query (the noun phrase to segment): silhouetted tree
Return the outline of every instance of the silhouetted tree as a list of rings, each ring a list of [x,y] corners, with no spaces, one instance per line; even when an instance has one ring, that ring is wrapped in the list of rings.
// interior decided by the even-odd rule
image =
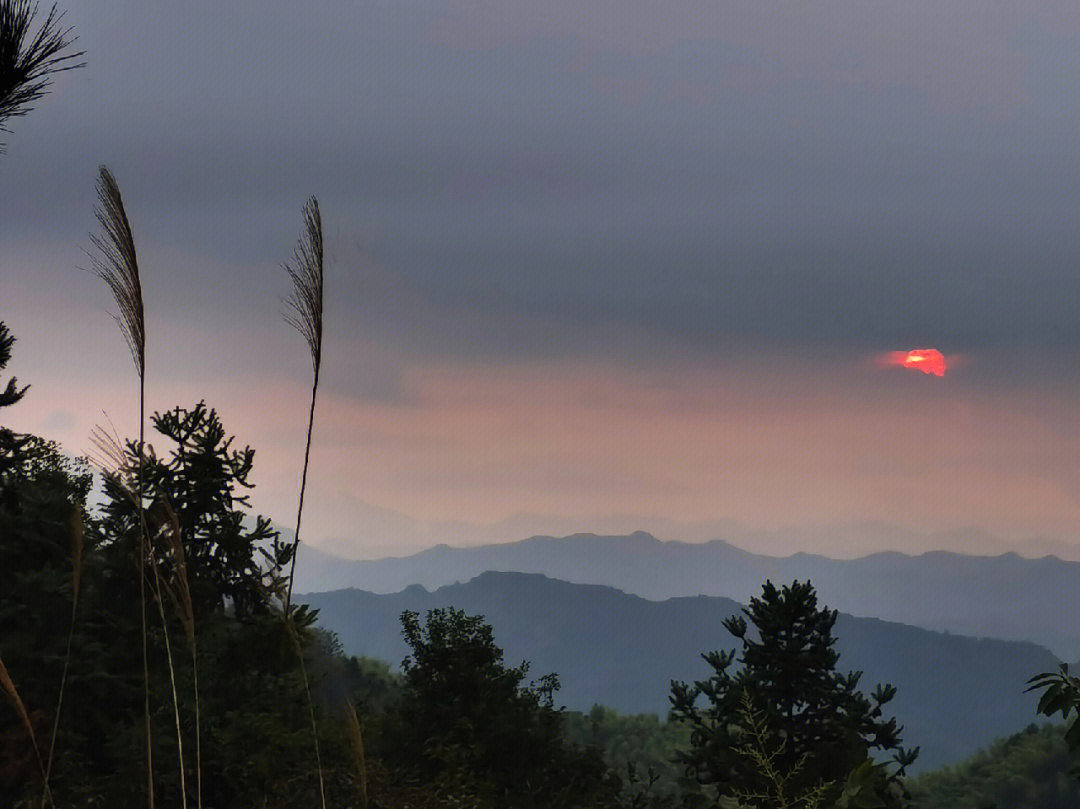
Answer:
[[[900,748],[900,730],[895,719],[883,720],[882,707],[895,695],[895,687],[879,685],[869,700],[857,690],[861,671],[842,675],[835,669],[839,657],[832,632],[838,613],[819,608],[813,586],[796,582],[779,590],[766,581],[761,598],[753,598],[743,614],[724,620],[724,627],[741,642],[740,668],[732,670],[737,650],[702,654],[714,672],[708,679],[691,684],[672,682],[672,718],[691,727],[691,748],[679,758],[700,785],[706,785],[715,799],[770,795],[777,785],[763,771],[761,758],[766,756],[793,794],[809,794],[817,790],[825,805],[839,797],[849,776],[875,751],[892,754],[898,769],[887,778],[882,771],[877,793],[892,806],[903,804],[903,793],[897,780],[918,753]],[[700,696],[707,700],[703,708],[697,705]]]
[[[195,614],[201,617],[228,607],[239,617],[270,609],[271,597],[279,594],[281,580],[278,574],[291,555],[291,548],[278,542],[278,534],[266,517],[256,516],[252,525],[247,523],[249,479],[254,460],[253,448],[234,449],[216,412],[201,401],[191,409],[179,408],[151,415],[152,426],[169,443],[165,454],[160,455],[148,445],[143,472],[149,537],[158,539],[149,551],[167,576],[175,561],[171,545],[160,537],[175,528],[179,530]],[[132,536],[138,523],[138,511],[129,491],[116,476],[106,479],[105,530],[116,538]],[[125,448],[130,465],[138,459],[138,446],[133,441]]]
[[[428,611],[426,625],[422,625],[416,612],[402,613],[403,634],[412,651],[403,663],[404,673],[397,728],[388,745],[387,756],[413,782],[439,784],[444,791],[471,796],[485,805],[510,807],[597,806],[613,799],[618,786],[610,780],[598,750],[571,745],[564,740],[561,711],[554,709],[554,695],[559,686],[557,675],[549,674],[526,686],[527,663],[507,668],[502,651],[494,642],[491,628],[483,619],[452,608]]]
[[[27,440],[0,424],[0,477],[19,463],[19,454]],[[19,388],[15,378],[11,377],[5,386],[0,385],[0,408],[15,404],[23,397],[28,387]],[[4,322],[0,321],[0,372],[4,369],[11,358],[11,351],[15,339]]]

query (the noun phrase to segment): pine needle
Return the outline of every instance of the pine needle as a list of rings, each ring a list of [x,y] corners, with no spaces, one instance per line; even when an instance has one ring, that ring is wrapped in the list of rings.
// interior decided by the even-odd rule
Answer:
[[[71,46],[78,38],[71,36],[72,28],[61,29],[60,24],[63,14],[57,14],[56,5],[52,6],[38,32],[31,37],[30,26],[38,11],[38,4],[29,0],[4,0],[0,5],[0,131],[7,131],[4,119],[25,115],[30,109],[32,103],[44,95],[54,73],[82,67],[86,64],[73,61],[84,55],[83,51],[61,55],[61,51]]]

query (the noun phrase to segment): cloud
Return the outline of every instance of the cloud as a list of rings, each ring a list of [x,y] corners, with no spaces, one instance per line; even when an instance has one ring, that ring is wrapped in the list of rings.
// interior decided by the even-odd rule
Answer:
[[[1075,31],[1080,24],[1080,12],[1073,3],[943,3],[932,1],[864,3],[857,0],[833,0],[810,4],[771,1],[749,4],[724,0],[693,0],[673,6],[653,0],[559,0],[541,5],[495,0],[461,0],[430,26],[430,40],[464,49],[522,48],[546,39],[575,41],[580,52],[572,64],[577,70],[596,63],[604,53],[626,54],[643,59],[693,43],[704,42],[737,55],[721,63],[720,83],[747,90],[764,89],[780,81],[812,79],[827,87],[855,84],[878,90],[902,86],[919,88],[942,109],[981,108],[1004,116],[1030,100],[1024,83],[1027,60],[1015,42],[1026,26],[1041,25],[1054,32]]]

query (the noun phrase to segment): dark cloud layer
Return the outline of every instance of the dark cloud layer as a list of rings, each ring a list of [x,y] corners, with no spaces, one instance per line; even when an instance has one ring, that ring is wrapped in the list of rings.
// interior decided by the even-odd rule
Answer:
[[[792,18],[778,5],[688,4],[683,14],[637,0],[629,4],[521,4],[345,4],[162,7],[132,2],[69,3],[69,18],[89,56],[86,70],[65,77],[32,117],[17,123],[0,176],[5,238],[80,240],[91,226],[92,184],[97,163],[107,162],[119,176],[141,234],[156,243],[230,263],[223,285],[265,283],[242,274],[288,256],[305,196],[318,193],[341,261],[335,287],[352,330],[410,340],[410,351],[500,355],[566,353],[584,333],[639,332],[709,350],[730,341],[896,347],[930,343],[952,352],[1021,345],[1052,351],[1079,349],[1080,168],[1075,81],[1080,65],[1075,19],[1065,4],[1044,4],[987,22],[916,3],[906,15],[885,14],[896,36],[882,40],[859,4],[830,3],[816,16]]]

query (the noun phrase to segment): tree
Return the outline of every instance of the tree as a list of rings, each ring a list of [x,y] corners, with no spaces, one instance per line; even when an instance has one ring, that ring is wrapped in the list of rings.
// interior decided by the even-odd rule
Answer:
[[[248,494],[255,453],[249,446],[237,450],[215,410],[200,402],[190,409],[179,407],[152,415],[160,452],[147,444],[143,467],[148,562],[155,620],[149,625],[150,701],[154,721],[155,779],[161,795],[180,794],[176,752],[181,736],[186,749],[203,751],[197,773],[191,756],[184,758],[187,787],[199,786],[205,806],[311,806],[319,792],[305,753],[310,743],[307,702],[296,647],[300,646],[317,687],[336,652],[314,626],[316,614],[304,605],[292,611],[295,639],[286,631],[280,610],[284,595],[282,570],[292,549],[281,544],[269,520],[252,514]],[[140,453],[137,441],[100,447],[109,468],[100,518],[92,523],[92,596],[84,624],[94,638],[81,652],[78,686],[92,690],[93,698],[72,700],[79,738],[69,741],[87,773],[108,773],[88,776],[82,787],[105,806],[135,806],[144,800],[139,788],[141,703],[138,600],[139,513],[135,467]],[[341,803],[354,792],[344,724],[327,727],[328,794]],[[186,634],[191,642],[189,655],[175,654],[169,663],[167,639],[177,650]],[[340,712],[329,700],[315,706],[321,710]],[[175,710],[180,731],[172,735],[169,726]]]
[[[37,798],[42,794],[43,772],[51,770],[52,732],[72,648],[83,645],[74,624],[84,549],[81,523],[92,478],[85,463],[62,455],[55,444],[33,436],[19,436],[19,450],[0,477],[0,659],[15,681],[31,722],[21,722],[18,711],[8,711],[0,694],[0,805],[12,805],[19,796]],[[27,734],[28,726],[33,728],[33,737]]]
[[[672,682],[672,718],[690,725],[692,747],[679,758],[698,783],[708,788],[719,806],[733,798],[743,801],[776,792],[776,779],[767,777],[760,760],[767,757],[773,770],[783,777],[784,789],[795,795],[817,795],[824,804],[840,800],[848,779],[875,752],[890,754],[898,769],[887,777],[881,770],[877,793],[890,805],[902,805],[903,793],[897,781],[918,754],[900,747],[900,730],[895,719],[882,720],[882,707],[895,695],[895,687],[879,685],[869,700],[857,690],[861,672],[839,674],[835,668],[839,657],[832,632],[838,612],[817,608],[817,596],[810,582],[778,588],[766,581],[761,598],[752,598],[748,608],[724,621],[725,628],[741,643],[740,669],[732,671],[736,650],[702,654],[713,671],[708,679],[691,684]],[[698,707],[698,698],[705,697],[707,705]],[[747,618],[755,631],[748,632]]]
[[[511,668],[504,664],[502,650],[493,642],[492,629],[482,618],[451,608],[428,611],[425,626],[414,611],[402,613],[403,634],[412,652],[403,663],[403,686],[395,729],[386,752],[414,783],[434,783],[456,795],[469,795],[486,805],[511,807],[596,806],[615,795],[615,788],[597,750],[574,746],[564,741],[561,711],[554,709],[554,695],[559,687],[557,675],[547,674],[534,683],[523,684],[529,668],[526,662]]]
[[[50,707],[59,710],[75,629],[75,614],[84,553],[83,518],[92,478],[85,462],[64,456],[55,443],[0,427],[0,570],[3,576],[0,591],[0,657],[7,672],[17,679],[19,696],[25,715],[14,701],[15,712],[0,709],[0,805],[24,792],[27,781],[34,784],[29,793],[36,796],[52,764]],[[0,390],[0,408],[18,402],[26,391],[12,378]],[[0,370],[9,361],[14,340],[4,323],[0,323]]]
[[[152,414],[151,421],[155,430],[169,442],[168,453],[160,456],[148,445],[143,470],[149,537],[156,538],[149,552],[169,580],[177,563],[172,545],[161,537],[176,529],[183,542],[183,556],[195,614],[202,617],[229,607],[238,617],[268,610],[280,584],[279,572],[289,559],[292,549],[279,543],[278,533],[266,517],[256,516],[252,525],[246,524],[251,484],[248,479],[254,464],[254,449],[235,450],[216,412],[201,401],[190,409],[180,408]],[[105,531],[116,539],[133,536],[140,517],[129,486],[116,476],[106,478]],[[138,459],[138,445],[131,441],[124,450],[129,469]]]
[[[7,471],[17,466],[20,460],[20,453],[26,443],[27,439],[0,425],[0,480]],[[5,386],[0,386],[0,408],[12,405],[21,400],[29,386],[19,389],[16,378],[11,377]],[[5,368],[11,357],[11,350],[15,339],[4,322],[0,321],[0,372]]]

